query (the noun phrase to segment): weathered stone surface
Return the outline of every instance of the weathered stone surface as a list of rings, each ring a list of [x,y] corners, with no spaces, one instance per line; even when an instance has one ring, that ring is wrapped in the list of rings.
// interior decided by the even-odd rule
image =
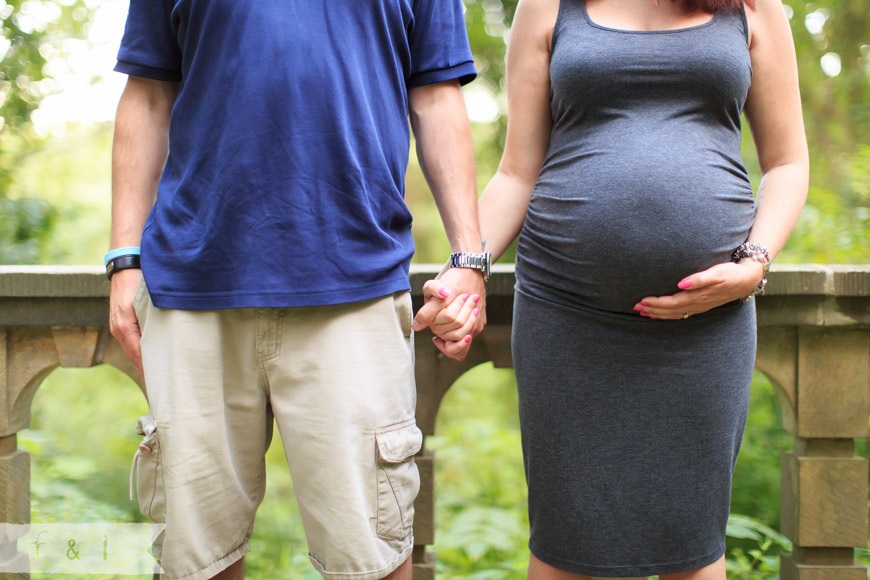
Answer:
[[[791,433],[795,433],[796,425],[797,355],[797,328],[771,326],[758,328],[758,345],[756,359],[756,367],[768,377],[775,388],[782,410],[782,423],[784,428]]]
[[[0,370],[0,436],[10,435],[28,427],[30,422],[30,411],[32,400],[38,386],[51,371],[58,366],[59,362],[54,340],[49,327],[19,327],[6,330],[6,367]]]
[[[414,503],[415,510],[414,525],[414,535],[415,545],[430,545],[435,543],[435,491],[434,450],[424,450],[414,458],[419,471],[421,484],[419,493]]]
[[[412,580],[435,580],[435,567],[436,563],[435,554],[432,552],[427,552],[423,551],[418,554],[417,548],[415,548],[414,555],[413,573]]]
[[[52,326],[51,331],[54,338],[56,349],[61,366],[75,368],[88,368],[97,363],[96,357],[98,342],[104,327],[96,326]]]
[[[139,370],[125,354],[120,344],[112,337],[107,328],[104,328],[99,341],[97,349],[96,358],[96,363],[104,363],[113,366],[133,379],[143,392],[146,393],[145,383],[144,379]]]
[[[801,328],[798,332],[798,367],[800,371],[797,376],[797,435],[804,438],[822,438],[867,437],[870,412],[870,332],[864,329]]]
[[[8,454],[0,455],[0,523],[21,524],[30,524],[30,455],[20,449]]]
[[[843,566],[815,565],[808,565],[795,562],[791,554],[781,555],[781,563],[780,576],[781,580],[867,580],[867,571],[863,566],[855,564]]]
[[[793,452],[786,452],[782,459],[781,511],[781,531],[800,547],[863,547],[867,542],[868,461],[857,457],[802,457]]]
[[[34,298],[59,298],[68,297],[77,299],[90,297],[109,298],[109,284],[103,267],[97,266],[0,266],[0,297],[5,298],[19,297]]]

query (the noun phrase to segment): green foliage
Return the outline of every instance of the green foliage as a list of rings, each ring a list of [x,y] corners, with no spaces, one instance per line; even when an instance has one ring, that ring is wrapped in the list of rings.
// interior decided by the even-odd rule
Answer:
[[[751,547],[732,549],[726,561],[726,567],[729,577],[733,580],[777,580],[779,576],[779,553],[791,551],[792,545],[787,538],[775,530],[750,517],[732,514],[727,523],[726,533],[728,537],[751,542]]]
[[[859,145],[855,154],[843,161],[841,172],[841,189],[835,191],[826,183],[813,180],[810,187],[808,199],[799,223],[789,242],[789,251],[784,257],[786,262],[837,263],[870,263],[870,251],[867,246],[870,239],[870,169],[870,144]]]
[[[36,263],[39,258],[42,246],[48,238],[56,221],[58,211],[53,206],[41,199],[31,198],[12,199],[0,196],[0,224],[4,224],[0,231],[0,264],[15,264]]]
[[[33,263],[38,261],[42,246],[51,230],[57,213],[43,201],[30,198],[37,191],[19,199],[7,199],[9,188],[22,161],[40,147],[44,140],[34,129],[32,115],[38,108],[43,98],[56,92],[55,69],[59,70],[65,54],[64,44],[68,39],[85,35],[91,10],[84,0],[0,0],[0,124],[0,224],[0,264]]]

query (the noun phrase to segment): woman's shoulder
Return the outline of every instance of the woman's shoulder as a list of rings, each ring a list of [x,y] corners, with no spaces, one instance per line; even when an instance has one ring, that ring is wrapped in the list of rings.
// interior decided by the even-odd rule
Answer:
[[[526,17],[537,18],[545,18],[551,16],[554,20],[558,13],[561,2],[569,2],[577,0],[519,0],[516,13],[518,18]]]
[[[558,16],[561,2],[570,2],[578,0],[519,0],[514,19],[514,27],[520,26],[529,33],[527,37],[538,39],[534,42],[543,41],[544,45],[548,48]]]
[[[751,0],[745,2],[745,11],[747,20],[750,46],[752,46],[754,37],[764,37],[768,35],[770,30],[776,30],[782,27],[782,24],[788,22],[788,17],[784,6],[782,0]]]

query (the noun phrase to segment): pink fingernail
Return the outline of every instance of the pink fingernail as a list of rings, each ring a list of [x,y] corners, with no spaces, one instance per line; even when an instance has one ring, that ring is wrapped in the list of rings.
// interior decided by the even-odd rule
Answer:
[[[639,306],[635,306],[633,309],[633,310],[638,311],[642,311],[642,307]]]
[[[462,294],[460,297],[460,298],[463,302],[467,300],[468,296],[468,294]]]
[[[643,306],[650,306],[651,304],[647,302],[643,301],[639,303]]]
[[[467,335],[463,340],[464,343],[470,343],[472,339],[471,335]]]
[[[480,301],[481,297],[480,295],[474,295],[473,298],[472,297],[474,303],[478,303]]]
[[[640,312],[640,315],[646,317],[651,317],[648,313],[644,312]]]
[[[446,297],[449,296],[450,292],[446,288],[442,287],[439,291],[439,293],[442,297]]]
[[[688,278],[681,280],[678,284],[678,288],[682,289],[686,289],[691,287],[692,285],[692,280]]]
[[[475,308],[472,313],[475,317],[479,316],[480,310],[479,308]]]

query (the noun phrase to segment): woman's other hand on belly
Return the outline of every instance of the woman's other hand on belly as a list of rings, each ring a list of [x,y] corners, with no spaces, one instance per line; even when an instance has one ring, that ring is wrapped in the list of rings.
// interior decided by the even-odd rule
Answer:
[[[654,319],[680,319],[707,311],[722,305],[749,296],[761,281],[764,273],[762,263],[749,260],[739,263],[729,262],[720,264],[687,277],[675,284],[681,290],[669,296],[649,296],[644,298],[633,307],[642,316]]]

